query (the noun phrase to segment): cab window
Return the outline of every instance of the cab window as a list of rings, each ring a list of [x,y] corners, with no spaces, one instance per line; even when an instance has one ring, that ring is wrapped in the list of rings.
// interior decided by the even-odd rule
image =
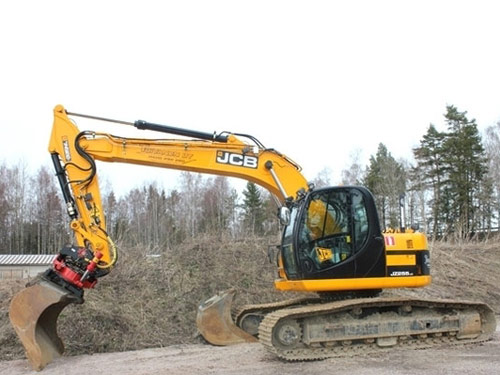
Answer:
[[[303,212],[300,220],[298,245],[299,251],[299,259],[306,272],[312,272],[330,267],[347,260],[359,250],[366,239],[368,228],[367,215],[363,197],[359,191],[352,189],[337,189],[321,190],[310,195],[307,206]]]

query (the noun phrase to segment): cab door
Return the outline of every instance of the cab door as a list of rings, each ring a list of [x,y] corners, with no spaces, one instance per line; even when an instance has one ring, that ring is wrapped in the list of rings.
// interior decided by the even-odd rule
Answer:
[[[288,240],[289,244],[287,249],[283,248],[283,255],[287,276],[291,279],[319,279],[342,278],[373,277],[385,276],[385,267],[384,244],[380,228],[378,217],[372,195],[367,189],[360,187],[331,187],[313,191],[306,197],[293,217],[293,231],[291,227],[287,228],[283,240]],[[289,238],[293,235],[293,247]]]

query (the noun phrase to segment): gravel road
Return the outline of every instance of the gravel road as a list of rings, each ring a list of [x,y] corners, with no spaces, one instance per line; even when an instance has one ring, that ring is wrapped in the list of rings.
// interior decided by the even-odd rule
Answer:
[[[117,375],[147,375],[151,374],[190,375],[214,374],[221,375],[267,375],[328,374],[385,375],[389,374],[402,375],[416,374],[420,375],[439,374],[500,374],[500,333],[498,329],[494,340],[475,346],[442,347],[430,350],[387,350],[376,355],[331,359],[322,361],[289,363],[280,361],[266,352],[260,344],[245,344],[228,347],[215,347],[207,345],[186,345],[127,352],[86,355],[60,358],[47,366],[40,374],[61,375],[83,375],[94,374]],[[0,362],[0,375],[21,375],[34,374],[26,360]]]

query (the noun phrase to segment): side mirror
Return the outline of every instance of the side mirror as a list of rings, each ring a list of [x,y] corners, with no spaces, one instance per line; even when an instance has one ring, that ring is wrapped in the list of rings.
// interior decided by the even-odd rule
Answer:
[[[284,207],[280,207],[278,214],[280,224],[285,226],[289,224],[290,222],[290,210],[288,207],[282,206]]]

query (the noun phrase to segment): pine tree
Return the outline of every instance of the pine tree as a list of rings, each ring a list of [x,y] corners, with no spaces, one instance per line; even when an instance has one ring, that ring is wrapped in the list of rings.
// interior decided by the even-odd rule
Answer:
[[[443,175],[445,171],[444,152],[443,148],[446,137],[445,133],[437,131],[434,125],[431,123],[426,133],[420,142],[420,146],[414,149],[414,154],[417,161],[417,167],[415,173],[415,178],[419,178],[422,182],[421,189],[430,190],[431,197],[430,202],[432,215],[430,228],[431,227],[433,238],[437,236],[440,231],[441,224],[444,220],[441,215],[443,182]]]
[[[466,117],[467,112],[459,112],[455,106],[447,106],[447,112],[445,116],[448,132],[446,139],[443,145],[443,158],[445,162],[447,171],[446,176],[448,177],[444,187],[448,199],[442,201],[442,206],[448,217],[448,228],[463,237],[476,229],[478,223],[479,195],[487,171],[486,156],[476,124],[475,119],[470,120]]]
[[[263,234],[264,211],[263,202],[260,191],[256,184],[252,182],[248,182],[246,185],[246,189],[243,191],[244,199],[243,203],[244,217],[244,226],[254,234]]]
[[[399,222],[399,196],[405,193],[406,183],[406,173],[402,164],[395,160],[384,144],[380,143],[376,155],[370,157],[370,164],[367,168],[364,184],[372,191],[381,217],[382,225],[394,228],[398,226]]]

